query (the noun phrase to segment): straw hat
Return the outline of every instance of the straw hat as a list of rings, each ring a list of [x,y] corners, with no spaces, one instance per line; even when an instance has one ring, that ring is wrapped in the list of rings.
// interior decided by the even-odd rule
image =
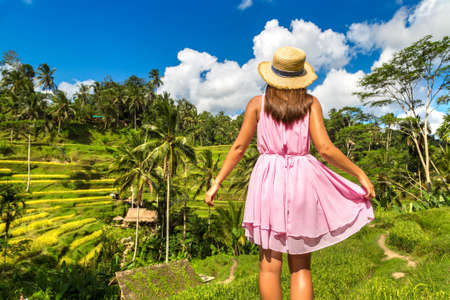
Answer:
[[[276,50],[273,57],[273,62],[267,61],[261,62],[258,66],[258,70],[261,76],[266,83],[271,86],[282,89],[293,89],[304,88],[311,84],[317,77],[312,66],[306,61],[306,55],[304,51],[298,48],[287,46]]]

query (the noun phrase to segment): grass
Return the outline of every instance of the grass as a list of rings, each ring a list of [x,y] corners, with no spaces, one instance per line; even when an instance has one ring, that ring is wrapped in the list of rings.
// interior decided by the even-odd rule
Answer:
[[[376,213],[374,223],[378,225],[374,228],[365,226],[358,233],[339,243],[315,252],[311,255],[311,271],[314,289],[315,299],[394,299],[398,300],[409,299],[450,299],[450,281],[448,274],[450,267],[450,259],[447,247],[445,255],[441,251],[446,245],[442,241],[450,239],[450,208],[440,208],[404,215],[392,212],[384,212]],[[212,282],[187,290],[168,299],[260,299],[258,283],[259,261],[258,255],[243,255],[236,257],[238,261],[238,266],[235,272],[235,280],[226,286],[216,283],[227,278],[232,264],[231,256],[220,254],[203,260],[195,259],[190,262],[196,272],[217,277]],[[418,251],[429,243],[424,240],[415,245],[411,254],[418,263],[416,268],[407,266],[406,262],[400,259],[382,260],[384,253],[377,243],[379,236],[391,228],[399,220],[415,222],[431,240],[439,239],[441,248],[427,248],[427,251]],[[290,279],[290,274],[287,262],[287,254],[283,254],[283,263],[281,280],[283,299],[289,299]],[[392,272],[405,272],[405,277],[396,280],[392,276]],[[391,244],[387,246],[394,249]]]

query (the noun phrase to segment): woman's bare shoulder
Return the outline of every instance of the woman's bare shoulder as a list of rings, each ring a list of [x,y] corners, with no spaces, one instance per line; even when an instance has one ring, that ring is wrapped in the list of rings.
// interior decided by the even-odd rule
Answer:
[[[262,101],[262,97],[261,95],[257,95],[250,99],[247,105],[247,110],[249,110],[253,112],[256,116],[258,118],[261,107]]]
[[[317,97],[313,95],[308,93],[307,95],[313,100],[313,104],[320,104],[320,103]]]
[[[322,109],[321,104],[318,99],[318,98],[313,95],[309,94],[308,94],[312,99],[311,110],[317,111],[321,111]]]

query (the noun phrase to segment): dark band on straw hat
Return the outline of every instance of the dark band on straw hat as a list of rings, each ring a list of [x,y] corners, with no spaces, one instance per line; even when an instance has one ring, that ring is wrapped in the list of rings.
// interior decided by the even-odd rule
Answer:
[[[295,77],[302,76],[306,74],[306,70],[304,69],[303,69],[299,71],[286,71],[280,70],[276,68],[272,65],[271,67],[273,72],[279,76],[284,77]]]

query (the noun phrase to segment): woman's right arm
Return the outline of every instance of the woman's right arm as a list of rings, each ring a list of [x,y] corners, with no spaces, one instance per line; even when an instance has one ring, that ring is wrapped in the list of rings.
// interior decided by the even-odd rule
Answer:
[[[373,186],[365,172],[344,155],[331,141],[324,126],[323,115],[321,105],[317,98],[313,97],[313,102],[311,106],[310,117],[310,124],[309,124],[311,136],[315,147],[321,156],[332,165],[341,169],[358,179],[363,186],[368,192],[367,196],[375,197],[375,194]]]

